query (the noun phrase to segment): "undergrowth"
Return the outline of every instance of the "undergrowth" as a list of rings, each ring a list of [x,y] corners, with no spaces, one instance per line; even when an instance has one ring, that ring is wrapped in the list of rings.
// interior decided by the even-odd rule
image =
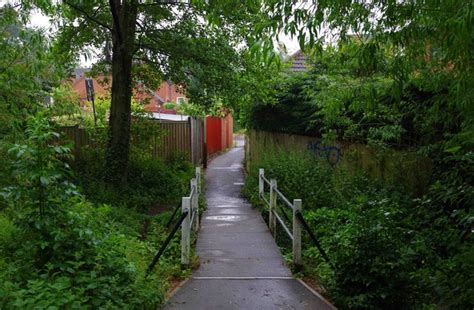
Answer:
[[[260,207],[265,216],[267,212],[258,198],[258,168],[265,168],[265,177],[277,179],[280,190],[290,199],[302,198],[305,217],[335,268],[326,263],[307,235],[303,232],[303,268],[302,275],[316,280],[328,298],[341,308],[360,309],[432,309],[436,308],[471,309],[473,305],[473,286],[474,253],[472,235],[469,231],[469,209],[468,204],[472,203],[472,154],[467,153],[460,161],[462,170],[453,169],[444,179],[433,184],[427,194],[421,197],[414,197],[397,187],[371,179],[361,171],[348,171],[341,167],[334,167],[303,152],[290,151],[285,153],[267,152],[259,163],[252,165],[242,193],[253,203]],[[287,258],[291,258],[291,243],[285,237],[283,232],[279,232],[277,240]]]
[[[174,205],[187,190],[193,173],[192,166],[178,158],[166,163],[141,156],[131,160],[128,184],[121,187],[108,186],[103,175],[105,165],[100,156],[100,149],[90,150],[83,154],[83,161],[75,165],[75,171],[69,167],[72,160],[70,148],[57,143],[59,136],[49,119],[40,114],[28,118],[24,137],[8,147],[5,160],[7,174],[0,192],[0,309],[155,309],[163,303],[165,294],[170,288],[171,282],[189,275],[190,269],[181,267],[180,258],[179,232],[173,239],[162,257],[149,276],[145,278],[145,272],[155,253],[168,234],[167,222],[172,211],[165,205]],[[148,209],[159,204],[159,211],[149,215]]]

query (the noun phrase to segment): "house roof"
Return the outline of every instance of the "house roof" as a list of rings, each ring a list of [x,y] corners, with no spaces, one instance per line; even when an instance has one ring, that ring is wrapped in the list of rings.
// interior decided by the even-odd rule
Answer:
[[[305,56],[301,50],[299,50],[292,55],[289,58],[292,63],[291,68],[290,66],[290,71],[295,72],[299,72],[308,71],[307,57]]]

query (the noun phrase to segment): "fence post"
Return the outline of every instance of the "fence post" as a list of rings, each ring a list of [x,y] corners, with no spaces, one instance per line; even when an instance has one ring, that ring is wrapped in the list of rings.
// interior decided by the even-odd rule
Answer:
[[[274,213],[276,209],[277,201],[277,194],[275,190],[277,187],[277,182],[275,179],[271,179],[270,182],[270,193],[269,220],[269,225],[270,229],[275,239],[276,237],[276,219]]]
[[[292,248],[293,252],[293,262],[295,266],[301,266],[302,262],[301,255],[301,224],[296,216],[297,212],[301,211],[302,205],[302,200],[300,199],[294,199],[293,202],[293,244]]]
[[[263,197],[264,191],[264,179],[263,181],[264,174],[264,170],[265,169],[261,168],[259,170],[259,197]]]
[[[196,167],[195,173],[196,175],[197,184],[197,188],[199,195],[201,192],[201,169],[200,167]]]
[[[199,218],[198,199],[199,195],[198,182],[196,178],[193,178],[191,181],[191,186],[195,188],[195,190],[193,196],[192,195],[191,200],[192,208],[191,206],[192,212],[193,215],[194,213],[194,227],[195,231],[198,231],[199,227]]]
[[[77,163],[79,162],[81,153],[81,135],[80,130],[81,130],[78,125],[77,125],[73,127],[74,129],[74,140],[75,146],[74,144],[75,162]]]
[[[183,214],[187,209],[188,214],[181,224],[181,263],[184,265],[188,265],[190,256],[190,228],[191,206],[191,197],[182,197],[182,210]]]

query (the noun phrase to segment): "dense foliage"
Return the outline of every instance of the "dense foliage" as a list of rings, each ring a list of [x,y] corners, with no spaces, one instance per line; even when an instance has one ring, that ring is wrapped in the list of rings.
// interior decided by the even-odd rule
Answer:
[[[290,198],[303,198],[305,214],[334,264],[334,269],[322,261],[314,247],[305,247],[305,274],[319,279],[330,298],[343,308],[440,308],[473,309],[473,268],[474,143],[473,4],[456,1],[278,1],[133,1],[31,1],[2,5],[0,9],[0,184],[0,308],[156,308],[161,302],[171,278],[183,275],[177,259],[178,244],[174,241],[153,274],[145,281],[143,272],[157,245],[165,236],[166,211],[153,218],[147,214],[150,206],[174,203],[187,187],[192,168],[178,157],[166,163],[150,158],[150,140],[160,135],[139,111],[132,109],[131,92],[135,85],[155,87],[164,78],[183,85],[192,103],[214,104],[218,115],[231,103],[248,128],[312,135],[323,139],[370,144],[378,148],[410,149],[430,157],[434,165],[429,190],[416,198],[404,192],[399,184],[380,184],[363,173],[332,166],[301,153],[271,151],[253,164],[245,191],[255,204],[256,168],[263,167]],[[77,55],[81,53],[102,50],[95,72],[113,73],[112,99],[97,100],[98,128],[93,130],[91,115],[78,110],[77,101],[64,83]],[[273,52],[273,39],[282,32],[297,37],[311,64],[309,72],[299,75],[278,72],[280,57]],[[96,143],[84,148],[79,162],[73,162],[70,149],[56,130],[60,124],[87,126]],[[52,32],[33,30],[25,26],[34,7],[54,17]],[[194,115],[202,115],[210,110],[185,104],[182,109]],[[111,129],[108,135],[101,128],[107,124]]]
[[[72,308],[93,307],[154,309],[162,302],[170,277],[178,277],[182,274],[179,262],[178,246],[172,246],[161,265],[149,278],[145,279],[145,270],[157,246],[166,236],[164,225],[169,213],[163,213],[155,218],[134,210],[146,211],[153,203],[174,202],[187,185],[192,171],[190,166],[179,162],[169,165],[142,160],[133,171],[134,188],[125,190],[108,188],[104,191],[103,179],[91,173],[92,168],[98,169],[98,158],[94,158],[96,165],[88,169],[82,167],[79,182],[74,179],[67,163],[71,157],[70,148],[54,143],[54,139],[59,137],[51,123],[41,113],[28,118],[24,141],[16,143],[10,149],[12,182],[2,190],[2,204],[4,209],[0,216],[2,222],[0,263],[2,267],[1,273],[0,304],[6,308]]]
[[[472,147],[473,133],[470,123],[471,117],[467,111],[470,107],[453,104],[453,94],[449,92],[450,74],[437,74],[436,77],[444,81],[437,89],[431,85],[433,76],[428,77],[414,72],[401,81],[395,79],[389,70],[394,70],[398,60],[393,57],[389,48],[379,49],[373,54],[369,54],[370,63],[359,60],[360,54],[366,53],[367,47],[357,40],[353,42],[342,44],[336,48],[327,48],[321,53],[317,53],[308,59],[311,65],[308,72],[296,74],[288,73],[270,82],[269,87],[277,90],[273,100],[258,102],[249,108],[247,123],[249,127],[263,130],[312,135],[326,138],[390,146],[400,148],[415,147],[443,142],[449,142],[445,147],[463,146]]]
[[[174,206],[188,186],[193,170],[191,165],[178,156],[169,162],[151,159],[150,140],[162,136],[138,106],[134,111],[130,176],[131,182],[123,187],[110,187],[104,177],[104,158],[106,134],[100,127],[106,124],[110,100],[97,100],[98,128],[94,129],[91,113],[80,109],[77,100],[67,83],[69,65],[53,41],[48,40],[43,32],[29,29],[25,25],[27,21],[10,6],[0,8],[1,59],[0,64],[0,118],[2,122],[0,133],[0,266],[0,309],[85,309],[96,308],[119,309],[155,309],[161,305],[165,294],[173,282],[188,274],[190,270],[181,268],[178,236],[174,239],[153,272],[145,279],[145,272],[153,255],[168,233],[166,222],[170,216],[169,205]],[[69,141],[60,132],[63,125],[81,125],[86,127],[96,144],[83,148],[80,161],[73,158]]]
[[[216,96],[228,102],[232,99],[238,98],[235,86],[239,72],[244,71],[241,59],[248,45],[247,43],[255,17],[259,11],[256,5],[249,6],[244,3],[235,2],[231,5],[222,5],[218,2],[198,1],[139,1],[135,0],[117,1],[109,1],[97,0],[77,3],[73,1],[42,1],[31,0],[20,3],[18,10],[26,15],[34,8],[50,16],[55,28],[54,36],[61,52],[73,59],[81,53],[95,53],[99,57],[94,65],[94,72],[101,72],[112,77],[111,94],[111,105],[108,126],[109,130],[106,157],[107,177],[110,183],[118,184],[127,182],[129,157],[132,91],[138,87],[154,89],[164,80],[174,81],[194,104],[209,105]]]
[[[318,252],[306,242],[304,274],[318,279],[334,302],[342,308],[375,308],[379,309],[430,308],[470,309],[473,305],[472,279],[474,242],[473,237],[474,210],[473,165],[474,138],[473,115],[473,54],[464,52],[474,44],[472,4],[461,5],[456,1],[388,1],[320,1],[304,4],[271,0],[264,2],[273,19],[262,22],[262,27],[275,33],[283,32],[297,36],[308,60],[309,71],[298,74],[286,72],[261,83],[273,95],[244,107],[243,115],[248,128],[277,132],[308,135],[328,141],[369,144],[376,153],[388,148],[414,152],[429,157],[433,165],[429,190],[416,196],[407,193],[399,183],[389,184],[372,179],[362,171],[346,170],[347,166],[333,167],[317,161],[308,154],[271,150],[259,155],[261,162],[253,162],[245,192],[256,204],[256,168],[265,168],[268,176],[277,179],[279,188],[291,198],[302,198],[305,214],[334,264],[334,269],[324,263]],[[262,52],[268,54],[268,39],[262,38]]]
[[[361,171],[355,173],[342,168],[335,168],[324,161],[318,160],[308,153],[290,152],[278,152],[269,150],[258,164],[254,163],[243,193],[255,204],[261,205],[258,199],[257,184],[257,168],[264,168],[267,178],[276,178],[280,190],[290,199],[302,197],[304,214],[335,267],[328,265],[305,234],[303,243],[304,275],[315,278],[327,296],[340,308],[363,309],[392,309],[409,308],[413,309],[446,307],[456,309],[470,309],[473,305],[473,287],[472,276],[474,247],[471,229],[473,213],[469,209],[474,201],[472,186],[474,166],[472,153],[458,159],[458,165],[440,181],[434,183],[426,195],[415,199],[395,185],[384,185],[371,179]],[[291,244],[283,237],[278,237],[279,242],[291,255]],[[279,213],[286,212],[283,205]]]

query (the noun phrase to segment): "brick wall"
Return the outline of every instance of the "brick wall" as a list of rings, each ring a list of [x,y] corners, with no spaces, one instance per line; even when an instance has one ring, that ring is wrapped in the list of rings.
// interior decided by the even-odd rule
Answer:
[[[161,103],[166,102],[176,102],[178,97],[186,97],[183,93],[179,91],[179,87],[172,83],[164,81],[156,91],[152,94],[151,94],[140,87],[134,90],[134,98],[139,101],[149,102],[145,106],[145,110],[152,112],[158,112]],[[105,86],[97,81],[103,82],[105,78],[103,75],[93,79],[93,83],[96,97],[104,97],[110,94],[112,78],[108,76],[108,82]],[[73,79],[72,84],[73,89],[77,92],[80,98],[81,102],[87,100],[87,95],[85,85],[85,76],[81,76]]]

